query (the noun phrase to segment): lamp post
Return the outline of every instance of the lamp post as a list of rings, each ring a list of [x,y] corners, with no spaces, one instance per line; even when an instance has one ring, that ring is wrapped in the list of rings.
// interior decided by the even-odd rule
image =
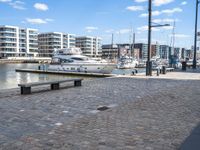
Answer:
[[[152,0],[149,0],[149,6],[148,10],[149,10],[148,27],[148,58],[146,64],[146,76],[152,76],[152,69],[151,54],[151,32],[152,28],[157,27],[171,26],[169,24],[159,25],[161,24],[152,25],[152,21],[151,23],[152,17]]]
[[[149,9],[148,7],[149,14],[148,23],[148,56],[146,64],[146,76],[151,76],[152,74],[152,62],[150,61],[151,57],[151,26],[152,28],[151,24],[152,12],[152,0],[149,0],[149,7],[148,5]]]
[[[196,62],[197,64],[196,59],[197,44],[197,31],[198,17],[198,5],[200,2],[199,0],[196,0],[196,9],[195,22],[195,32],[194,37],[195,35],[194,40],[194,51],[193,64],[193,69],[196,69]]]

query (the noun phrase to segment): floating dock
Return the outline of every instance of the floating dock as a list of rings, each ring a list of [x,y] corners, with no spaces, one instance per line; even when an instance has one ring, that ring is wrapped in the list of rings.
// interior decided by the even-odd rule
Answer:
[[[44,70],[28,69],[17,69],[14,71],[18,72],[22,72],[33,73],[46,74],[50,74],[63,75],[67,75],[80,76],[95,77],[111,77],[116,75],[113,74],[106,74],[96,73],[92,73],[76,72],[72,72],[56,71],[50,71]]]

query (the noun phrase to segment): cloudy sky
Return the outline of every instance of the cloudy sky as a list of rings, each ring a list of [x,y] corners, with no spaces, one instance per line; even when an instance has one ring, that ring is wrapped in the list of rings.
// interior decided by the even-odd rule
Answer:
[[[40,32],[49,32],[53,31],[70,33],[78,35],[86,35],[99,36],[103,39],[103,44],[111,43],[111,35],[114,34],[114,43],[130,43],[132,40],[132,33],[136,32],[136,42],[147,42],[148,4],[148,0],[0,0],[0,25],[12,25],[39,29]],[[160,28],[154,28],[153,30],[152,37],[153,43],[167,44],[170,45],[173,26],[175,21],[175,46],[189,47],[193,44],[195,4],[195,0],[153,0],[153,18],[152,22],[156,24],[162,24],[169,23],[171,26]]]

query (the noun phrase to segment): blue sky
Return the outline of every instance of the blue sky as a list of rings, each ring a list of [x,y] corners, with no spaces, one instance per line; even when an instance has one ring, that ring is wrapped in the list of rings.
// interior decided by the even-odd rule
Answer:
[[[84,35],[101,36],[103,44],[111,43],[111,34],[114,33],[114,43],[129,43],[132,39],[132,32],[136,32],[136,42],[147,42],[147,31],[148,15],[147,17],[148,4],[147,0],[0,0],[0,25],[12,25],[39,29],[40,32],[49,32],[53,31],[70,33],[78,35]],[[171,37],[173,25],[174,20],[176,20],[176,24],[175,31],[176,35],[175,42],[175,46],[190,47],[193,43],[194,28],[195,0],[153,0],[153,22],[161,24],[170,23],[172,26],[161,28],[155,28],[152,34],[152,43],[158,42],[160,44],[171,44]]]

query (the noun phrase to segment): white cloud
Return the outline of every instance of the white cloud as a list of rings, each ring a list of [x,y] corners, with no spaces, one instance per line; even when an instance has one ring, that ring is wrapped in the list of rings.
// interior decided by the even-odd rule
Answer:
[[[152,16],[158,16],[163,12],[158,11],[152,11]],[[140,17],[148,17],[148,13],[144,13],[139,16]]]
[[[161,44],[166,44],[166,41],[161,41],[161,39],[157,40],[159,39],[156,39],[152,38],[151,40],[152,44],[157,44],[155,43]],[[139,42],[137,43],[146,43],[147,45],[148,39],[146,38],[140,38],[136,40]],[[159,43],[158,42],[159,40]]]
[[[171,26],[165,26],[161,27],[163,30],[171,30],[175,27]]]
[[[163,12],[157,11],[153,11],[152,14],[154,16],[158,16]]]
[[[138,41],[136,42],[141,43],[139,42],[143,43],[147,43],[147,39],[141,38],[140,38],[136,40]]]
[[[184,1],[180,4],[182,5],[186,5],[187,3],[187,1]]]
[[[47,11],[48,9],[48,5],[47,5],[43,3],[35,3],[34,6],[35,9],[43,11]]]
[[[139,27],[136,29],[140,32],[147,31],[148,30],[148,26],[146,25],[144,26]],[[158,28],[152,28],[152,31],[160,31],[160,29]]]
[[[94,30],[98,30],[98,27],[88,26],[89,27],[85,27],[85,30],[90,33],[94,31]]]
[[[27,8],[24,7],[25,3],[21,1],[17,1],[13,2],[10,1],[9,5],[16,9],[23,10]]]
[[[135,2],[140,3],[149,1],[147,0],[135,0]]]
[[[143,13],[138,16],[140,17],[148,17],[148,13]]]
[[[154,0],[153,2],[154,6],[159,6],[168,4],[174,1],[175,0]]]
[[[181,8],[177,7],[177,8],[170,9],[166,9],[161,11],[152,11],[152,16],[158,16],[162,14],[166,14],[171,15],[174,13],[182,12],[183,10]],[[140,17],[148,17],[148,13],[144,13],[139,16]]]
[[[46,18],[45,21],[50,22],[54,21],[54,19]]]
[[[129,6],[125,9],[132,11],[139,11],[144,10],[144,7],[142,6]]]
[[[155,28],[151,28],[153,32],[154,31],[167,30],[172,30],[173,28],[173,26],[162,26],[164,27]],[[148,26],[146,25],[144,26],[139,27],[138,26],[137,31],[141,33],[141,32],[148,31]]]
[[[148,30],[148,26],[140,26],[142,27],[138,27],[137,30],[141,32],[142,31],[147,31]]]
[[[47,22],[47,21],[39,18],[31,19],[32,18],[27,18],[26,21],[31,24],[46,24]]]
[[[55,20],[47,18],[46,19],[36,18],[27,18],[26,21],[27,22],[31,24],[48,24],[46,23],[51,22]]]
[[[5,2],[6,3],[7,2],[11,2],[13,0],[0,0],[0,2]]]
[[[119,34],[126,34],[131,32],[131,29],[120,29],[120,30],[116,32]]]
[[[177,22],[180,20],[178,19],[171,19],[168,18],[164,19],[155,19],[151,21],[154,23],[173,23],[174,21]]]
[[[114,29],[109,29],[104,32],[108,33],[113,33],[114,31]]]
[[[169,35],[170,37],[175,36],[175,38],[189,38],[190,36],[191,35],[182,34],[178,34],[172,35],[173,34]]]
[[[178,8],[169,9],[163,10],[162,13],[168,14],[172,14],[178,12],[182,12],[183,10],[182,9],[177,7]]]

